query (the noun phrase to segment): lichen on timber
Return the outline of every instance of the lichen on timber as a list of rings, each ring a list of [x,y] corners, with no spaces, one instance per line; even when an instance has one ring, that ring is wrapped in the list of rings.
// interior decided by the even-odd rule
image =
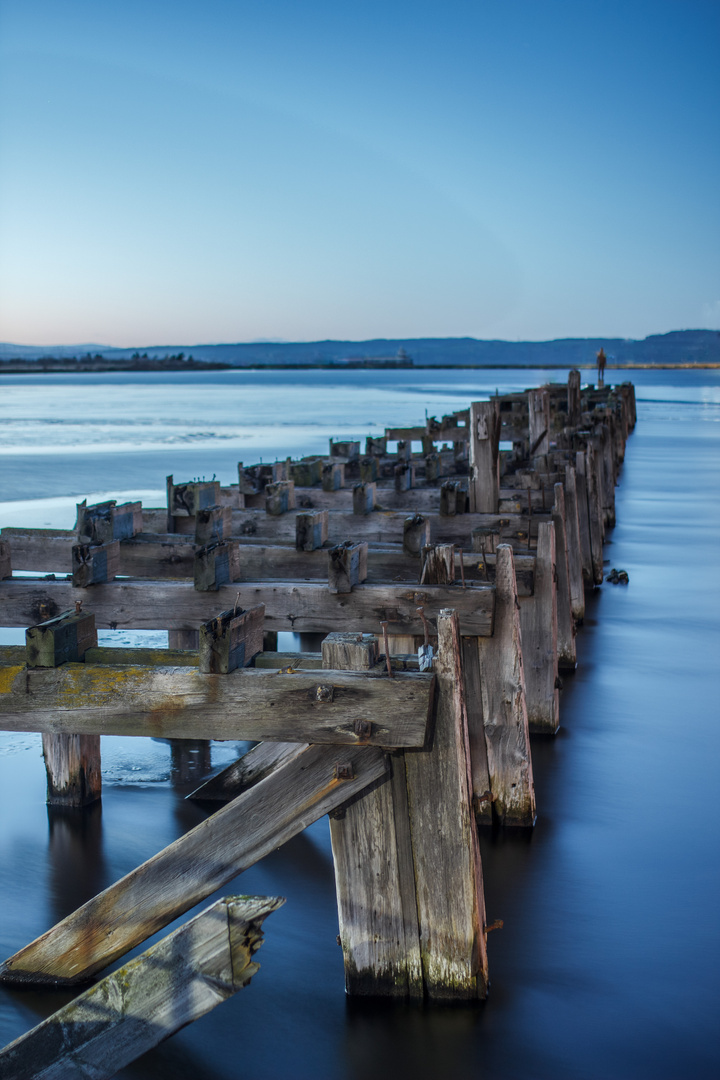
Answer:
[[[18,675],[25,671],[25,664],[5,666],[0,667],[0,694],[13,692],[14,682]]]

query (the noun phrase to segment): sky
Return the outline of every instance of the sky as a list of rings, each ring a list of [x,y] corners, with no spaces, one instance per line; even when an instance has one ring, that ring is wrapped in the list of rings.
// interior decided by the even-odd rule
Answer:
[[[96,343],[126,347],[181,343],[462,336],[524,340],[593,336],[639,338],[676,329],[720,327],[720,2],[716,0],[411,0],[333,0],[194,0],[0,0],[0,340],[23,344]]]

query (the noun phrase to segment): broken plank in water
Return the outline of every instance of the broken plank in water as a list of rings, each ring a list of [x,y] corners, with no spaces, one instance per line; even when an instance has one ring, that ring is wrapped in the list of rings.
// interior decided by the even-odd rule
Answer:
[[[463,635],[483,636],[491,634],[494,605],[494,587],[476,583],[463,590],[461,586],[359,585],[350,594],[333,594],[320,583],[305,582],[281,583],[238,582],[207,593],[196,591],[189,582],[118,581],[92,588],[92,609],[98,628],[127,629],[195,630],[222,610],[234,607],[236,599],[243,608],[265,603],[265,630],[328,633],[334,631],[376,632],[381,621],[388,621],[388,633],[421,635],[424,629],[416,608],[424,605],[426,617],[435,619],[439,610],[450,605],[457,610]],[[0,582],[0,602],[4,625],[24,627],[48,619],[69,608],[89,595],[66,581],[25,578]]]
[[[381,746],[422,746],[433,699],[432,674],[403,673],[392,680],[373,673],[324,672],[239,669],[225,675],[204,674],[191,667],[96,666],[83,663],[34,670],[18,665],[0,670],[0,730],[37,731],[59,734],[106,734],[163,738],[293,741],[357,745],[359,741]],[[359,737],[355,731],[357,723],[373,717],[372,734]]]
[[[0,1074],[7,1080],[48,1080],[62,1076],[68,1080],[92,1076],[94,1080],[108,1078],[188,1024],[201,1017],[248,984],[261,966],[252,958],[264,939],[261,928],[264,919],[284,903],[283,898],[232,896],[220,900],[20,1037],[0,1051]]]
[[[312,746],[94,898],[0,965],[1,982],[73,985],[84,982],[314,822],[385,775],[389,766],[383,752],[367,747],[336,748]]]

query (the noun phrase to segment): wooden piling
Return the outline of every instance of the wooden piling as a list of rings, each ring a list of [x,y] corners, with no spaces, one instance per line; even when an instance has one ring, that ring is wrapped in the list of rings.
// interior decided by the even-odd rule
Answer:
[[[296,515],[296,549],[300,551],[312,551],[323,547],[328,537],[328,510],[313,511]]]
[[[413,556],[421,556],[422,549],[430,543],[430,521],[418,513],[405,519],[403,531],[403,551],[407,554]]]
[[[370,513],[375,509],[376,499],[376,482],[357,483],[353,487],[353,514],[359,516],[363,516]]]
[[[546,387],[528,391],[529,431],[529,459],[549,453],[550,411],[549,395]]]
[[[555,577],[555,535],[553,522],[539,522],[534,597],[521,601],[520,617],[529,730],[553,735],[559,727],[559,679],[557,653],[557,607]]]
[[[560,669],[573,670],[577,667],[577,657],[575,639],[575,628],[572,610],[569,563],[568,554],[564,487],[562,483],[555,483],[554,488],[554,502],[552,516],[555,531],[556,553],[556,582],[558,637],[558,665]]]
[[[452,585],[455,581],[455,545],[425,545],[422,550],[422,570],[419,584]]]
[[[473,402],[470,407],[470,436],[469,447],[470,467],[469,500],[471,513],[496,513],[498,509],[500,474],[499,470],[500,460],[499,450],[500,424],[499,402],[492,400],[485,402]]]
[[[406,753],[404,757],[413,860],[415,872],[421,957],[425,994],[432,1000],[455,1000],[487,997],[488,980],[484,900],[481,862],[472,801],[472,783],[459,628],[456,614],[448,608],[439,614],[437,624],[439,650],[436,662],[437,690],[436,718],[431,752]]]
[[[335,875],[341,945],[343,949],[346,992],[353,996],[421,997],[423,993],[417,910],[403,755],[392,759],[392,774],[329,817]],[[323,667],[352,670],[368,670],[377,658],[377,640],[374,635],[335,633],[325,638],[322,643]]]
[[[581,402],[580,389],[581,383],[580,372],[576,369],[572,369],[569,373],[568,377],[567,392],[567,404],[568,426],[572,427],[576,427],[580,424],[581,410]]]
[[[512,548],[502,543],[497,549],[496,570],[496,605],[493,637],[484,639],[479,638],[472,640],[479,654],[482,696],[482,714],[493,814],[504,825],[531,826],[535,823],[536,809],[528,719],[519,608]],[[473,762],[473,778],[476,813],[479,808],[478,801],[483,796]]]
[[[50,805],[69,807],[83,807],[100,799],[102,790],[100,736],[96,734],[57,734],[45,733],[41,736],[47,780],[46,802]],[[62,616],[26,630],[27,663],[31,667],[55,667],[67,662],[77,662],[83,660],[87,650],[98,645],[94,614],[67,612]]]
[[[367,568],[368,546],[367,542],[355,543],[348,541],[344,544],[335,546],[328,551],[328,585],[330,593],[350,593],[354,587],[367,579]]]
[[[570,579],[571,613],[577,625],[583,622],[585,610],[582,552],[580,532],[575,466],[567,463],[565,470],[565,480],[564,489],[568,563]]]
[[[199,669],[200,673],[226,674],[239,668],[248,666],[256,654],[263,651],[263,629],[265,606],[261,604],[245,612],[225,611],[199,628]]]

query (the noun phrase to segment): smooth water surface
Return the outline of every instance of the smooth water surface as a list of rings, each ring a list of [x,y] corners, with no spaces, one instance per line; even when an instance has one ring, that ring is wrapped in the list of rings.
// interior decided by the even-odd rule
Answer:
[[[607,565],[628,570],[630,585],[595,589],[578,640],[579,670],[565,680],[558,737],[532,740],[539,820],[533,832],[485,832],[482,842],[488,920],[504,919],[504,929],[490,935],[491,996],[484,1005],[439,1009],[351,1003],[344,996],[328,829],[323,820],[218,893],[251,892],[286,895],[287,905],[267,920],[260,971],[248,988],[120,1075],[235,1080],[474,1077],[480,1080],[593,1080],[715,1078],[720,1072],[719,788],[720,378],[716,372],[633,372],[640,408],[617,492],[617,524],[605,547]],[[490,393],[540,384],[545,372],[222,372],[186,375],[16,377],[0,381],[1,524],[72,526],[76,497],[140,493],[147,505],[164,500],[164,474],[234,479],[237,461],[324,451],[328,436],[359,436],[451,411]],[[182,797],[207,769],[233,759],[241,747],[217,743],[180,755],[163,741],[103,739],[103,805],[82,813],[55,813],[46,808],[39,735],[0,735],[0,953],[5,957],[205,817]],[[68,994],[0,990],[0,1044],[20,1034],[69,998]]]

